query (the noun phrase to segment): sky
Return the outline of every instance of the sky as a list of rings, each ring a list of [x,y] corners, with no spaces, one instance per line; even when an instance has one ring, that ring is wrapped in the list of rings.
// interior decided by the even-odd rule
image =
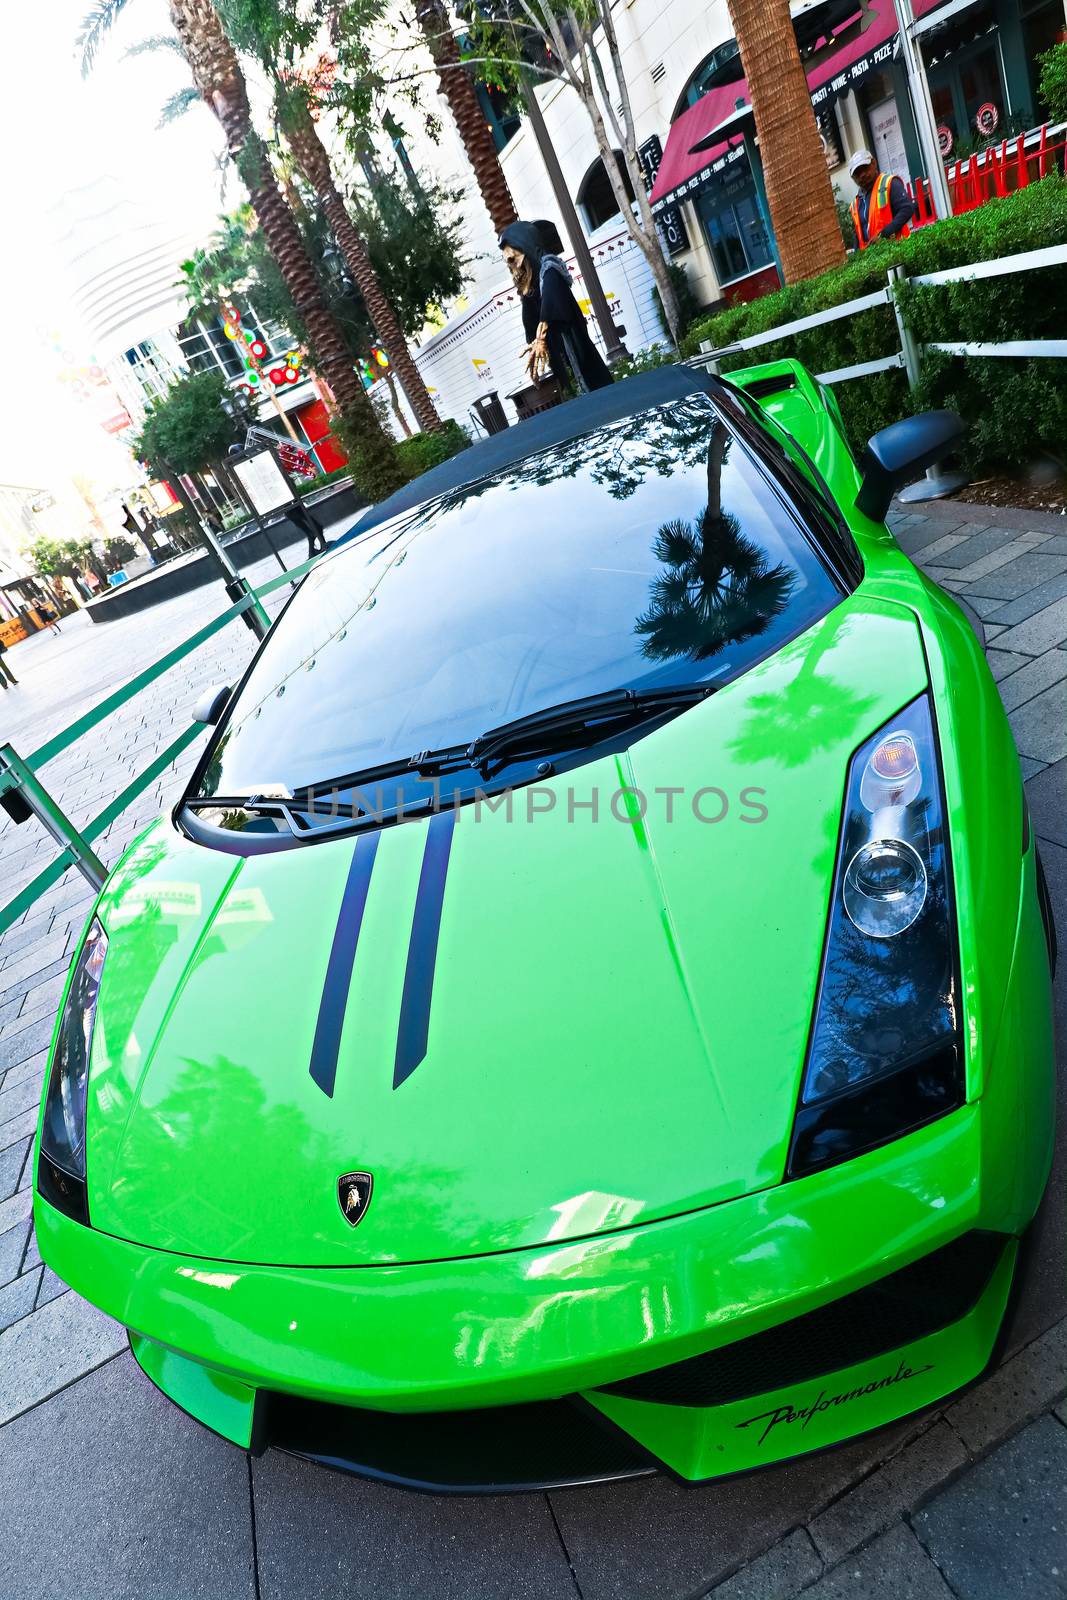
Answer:
[[[190,81],[183,61],[169,50],[124,59],[125,52],[141,39],[169,32],[165,0],[130,0],[88,81],[82,81],[74,41],[92,0],[37,0],[37,4],[4,7],[5,83],[0,102],[0,149],[4,157],[4,247],[0,252],[0,302],[4,310],[4,355],[7,377],[0,409],[0,481],[52,488],[78,473],[105,485],[132,481],[129,456],[65,391],[55,376],[57,364],[39,334],[56,327],[85,360],[93,353],[53,266],[42,232],[41,213],[68,190],[100,174],[110,172],[137,203],[162,208],[168,218],[206,238],[224,203],[218,161],[221,139],[211,114],[199,105],[163,131],[156,126],[166,98]]]

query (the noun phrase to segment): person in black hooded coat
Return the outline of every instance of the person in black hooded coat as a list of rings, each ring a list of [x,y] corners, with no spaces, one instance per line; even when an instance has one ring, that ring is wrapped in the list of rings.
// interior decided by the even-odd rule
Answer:
[[[548,245],[559,241],[552,224],[519,222],[508,225],[499,236],[499,244],[521,298],[524,333],[527,339],[527,370],[532,380],[537,383],[548,366],[562,384],[570,378],[576,389],[583,392],[605,387],[614,380],[589,333],[586,320],[573,296],[570,277],[562,258]],[[554,239],[545,239],[550,229]]]

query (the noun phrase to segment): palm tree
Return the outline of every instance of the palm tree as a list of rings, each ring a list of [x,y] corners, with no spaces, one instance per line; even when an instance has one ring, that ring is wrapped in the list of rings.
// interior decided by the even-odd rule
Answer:
[[[332,392],[352,454],[355,473],[376,496],[400,486],[404,478],[391,440],[384,433],[352,364],[342,334],[325,303],[306,247],[273,173],[266,148],[253,125],[244,77],[236,53],[210,0],[169,0],[170,18],[199,95],[220,122],[229,155],[244,182],[265,239],[307,328],[318,372]],[[85,20],[79,37],[84,73],[90,69],[100,44],[128,0],[100,0]]]
[[[451,28],[444,0],[416,0],[416,16],[437,69],[440,91],[447,102],[496,234],[518,219],[518,213],[499,159],[493,137]]]
[[[809,277],[840,264],[844,259],[844,247],[836,213],[833,191],[791,19],[789,0],[727,0],[749,90],[764,171],[768,203],[786,284]]]
[[[729,448],[729,434],[721,424],[714,425],[708,449],[708,504],[692,522],[673,518],[658,529],[652,551],[665,570],[652,582],[648,609],[636,620],[635,631],[645,639],[641,651],[648,659],[664,661],[684,656],[694,661],[708,660],[729,645],[759,636],[785,608],[795,585],[795,575],[782,562],[771,566],[762,550],[742,533],[736,517],[721,508],[721,470]]]
[[[381,286],[333,176],[329,158],[304,95],[298,87],[284,99],[282,125],[285,137],[301,170],[315,192],[348,269],[362,297],[376,333],[383,344],[422,430],[440,431],[442,423],[410,351],[392,307]]]

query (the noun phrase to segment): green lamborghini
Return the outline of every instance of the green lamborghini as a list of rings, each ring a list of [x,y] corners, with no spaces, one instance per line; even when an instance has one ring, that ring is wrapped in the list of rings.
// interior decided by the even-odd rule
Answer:
[[[178,1406],[245,1450],[278,1448],[370,1476],[428,1489],[500,1491],[667,1471],[692,1482],[780,1461],[885,1425],[968,1384],[995,1358],[1024,1236],[1047,1182],[1053,1130],[1050,976],[1055,937],[1010,730],[976,635],[962,611],[904,557],[883,523],[893,490],[959,444],[959,419],[935,412],[888,427],[854,460],[832,394],[792,362],[713,377],[672,366],[585,396],[474,446],[365,515],[302,582],[238,684],[208,695],[197,713],[212,731],[185,793],[126,853],[98,899],[67,983],[41,1109],[33,1209],[42,1256],[68,1284],[126,1325],[140,1367]]]

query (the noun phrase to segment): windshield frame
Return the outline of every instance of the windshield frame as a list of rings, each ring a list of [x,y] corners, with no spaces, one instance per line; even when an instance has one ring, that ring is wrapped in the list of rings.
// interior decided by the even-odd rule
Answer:
[[[820,495],[763,424],[767,421],[752,415],[736,387],[722,383],[704,393],[717,418],[729,432],[815,556],[837,595],[834,606],[853,592],[863,574],[848,571],[835,547],[839,545],[841,531],[832,524]],[[174,826],[188,837],[226,854],[249,855],[302,847],[366,830],[417,821],[430,811],[402,806],[402,815],[352,818],[300,835],[287,825],[274,834],[237,832],[205,821],[196,813],[213,799],[197,792],[247,682],[310,573],[293,590],[231,692],[224,710],[170,815]],[[369,528],[362,537],[341,539],[320,565],[347,554],[364,541],[383,547],[402,535],[409,525],[432,509],[460,502],[473,487],[497,475],[493,471],[472,478],[460,487],[427,500]],[[670,708],[606,738],[552,758],[552,774],[561,773],[628,748],[669,721],[694,709],[694,705]],[[487,781],[454,789],[448,797],[448,809],[533,783],[547,775],[521,756]],[[797,625],[774,645],[775,654],[812,625],[810,617],[797,617]],[[767,657],[761,656],[746,665],[744,673]]]

